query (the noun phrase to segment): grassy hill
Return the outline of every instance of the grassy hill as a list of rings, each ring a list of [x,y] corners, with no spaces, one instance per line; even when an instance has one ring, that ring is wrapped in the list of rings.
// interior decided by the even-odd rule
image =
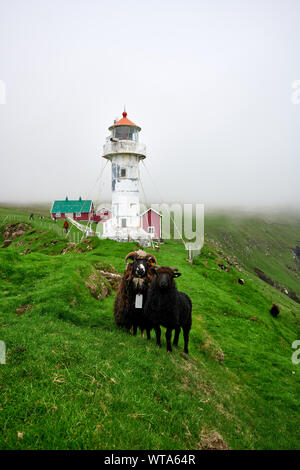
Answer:
[[[300,297],[300,258],[295,255],[295,248],[300,245],[300,213],[272,214],[248,214],[237,212],[210,213],[206,214],[206,236],[212,239],[226,252],[236,257],[241,265],[251,272],[256,268],[260,269],[289,290],[293,291]]]
[[[298,292],[297,273],[282,267],[291,261],[287,248],[300,238],[299,224],[291,222],[288,226],[269,225],[267,233],[263,231],[265,224],[257,216],[251,219],[240,217],[239,224],[234,225],[228,216],[212,214],[206,220],[207,243],[193,266],[187,263],[185,250],[181,243],[171,240],[162,245],[157,256],[159,263],[178,267],[182,275],[177,282],[178,287],[191,297],[193,304],[193,324],[190,337],[190,357],[183,355],[182,336],[178,348],[171,354],[166,352],[164,336],[162,349],[156,348],[153,331],[150,343],[140,336],[135,337],[115,327],[112,312],[115,289],[99,270],[123,273],[125,255],[136,248],[136,244],[93,239],[72,245],[49,226],[50,221],[33,221],[26,232],[5,248],[0,248],[0,339],[7,344],[7,365],[0,365],[0,449],[205,449],[210,448],[253,449],[299,449],[299,367],[291,362],[291,343],[299,337],[300,305],[276,289],[256,277],[252,269],[256,265],[289,288]],[[15,214],[29,224],[28,213],[21,210],[2,209],[0,217]],[[245,236],[256,240],[255,248],[251,246],[251,258],[244,250]],[[273,301],[282,308],[276,320],[268,313]],[[15,221],[5,219],[0,228],[0,247],[4,239],[4,226]],[[265,256],[263,240],[267,240],[270,255]],[[243,286],[237,282],[241,276],[246,281]],[[229,267],[229,271],[220,268],[219,263]]]

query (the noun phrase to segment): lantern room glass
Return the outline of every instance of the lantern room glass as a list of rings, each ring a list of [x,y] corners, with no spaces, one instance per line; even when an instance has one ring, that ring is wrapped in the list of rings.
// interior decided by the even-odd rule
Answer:
[[[117,126],[112,129],[112,137],[113,137],[119,140],[123,140],[138,141],[138,132],[137,128],[130,126]]]

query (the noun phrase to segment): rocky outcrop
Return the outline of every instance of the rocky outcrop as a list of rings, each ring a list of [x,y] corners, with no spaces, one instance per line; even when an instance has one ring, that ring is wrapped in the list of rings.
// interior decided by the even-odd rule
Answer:
[[[89,276],[85,283],[89,290],[92,296],[98,300],[100,300],[110,295],[111,291],[117,289],[119,284],[121,281],[122,277],[120,274],[106,270],[95,268]]]
[[[199,444],[197,446],[198,449],[205,450],[229,450],[229,448],[227,444],[223,438],[218,432],[215,431],[213,432],[206,433],[202,432],[201,435],[201,440]]]
[[[258,268],[254,268],[254,272],[257,274],[260,279],[274,287],[283,293],[291,298],[291,299],[300,304],[300,299],[293,291],[289,291],[284,287],[279,284],[279,283],[268,276],[261,270]]]
[[[295,259],[300,262],[300,246],[297,245],[294,250],[293,248],[292,250],[294,254]]]
[[[103,298],[107,297],[110,293],[110,287],[107,282],[97,271],[93,271],[85,282],[85,283],[89,290],[92,296],[98,300],[100,300]]]
[[[30,225],[26,223],[22,222],[18,222],[20,223],[11,224],[7,224],[4,229],[4,241],[2,246],[0,247],[5,248],[11,244],[13,240],[23,235],[28,231],[31,229]]]

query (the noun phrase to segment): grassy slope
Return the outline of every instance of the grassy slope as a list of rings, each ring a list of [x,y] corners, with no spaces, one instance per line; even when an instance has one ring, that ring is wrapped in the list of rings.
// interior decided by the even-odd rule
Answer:
[[[300,297],[300,264],[295,258],[293,250],[298,245],[300,245],[300,214],[270,215],[263,214],[259,215],[247,214],[237,212],[232,214],[224,212],[221,216],[220,213],[211,213],[206,215],[206,226],[205,231],[208,237],[213,239],[219,243],[226,253],[236,256],[238,260],[242,262],[245,267],[252,272],[255,267],[261,269],[270,277],[277,281],[283,286],[293,291]]]
[[[227,272],[219,269],[217,263],[223,260],[212,245],[206,245],[195,265],[187,264],[185,251],[180,243],[170,241],[161,247],[158,257],[159,263],[178,267],[183,274],[178,280],[178,287],[190,295],[193,302],[193,323],[190,342],[190,356],[187,360],[182,353],[182,337],[179,349],[168,355],[164,348],[156,349],[154,338],[149,342],[139,336],[135,337],[115,328],[112,316],[114,294],[100,301],[92,296],[85,282],[95,272],[95,268],[111,264],[121,273],[124,268],[123,256],[136,245],[94,240],[92,251],[60,255],[67,242],[53,231],[38,232],[26,234],[6,249],[0,249],[0,339],[5,341],[8,349],[7,365],[0,367],[0,421],[1,425],[0,448],[35,448],[178,449],[194,449],[203,446],[203,437],[217,431],[231,448],[298,448],[299,369],[291,361],[291,343],[299,337],[300,307],[290,299],[245,271],[241,274],[232,268]],[[279,319],[273,319],[268,312],[272,301],[279,303],[282,309]],[[17,308],[30,305],[28,310],[18,316]],[[236,282],[241,275],[247,281],[243,287]],[[31,250],[25,257],[22,253],[26,247]]]

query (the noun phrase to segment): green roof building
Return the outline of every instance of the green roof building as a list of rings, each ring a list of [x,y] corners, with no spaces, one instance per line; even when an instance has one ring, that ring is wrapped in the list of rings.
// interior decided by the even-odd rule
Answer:
[[[66,216],[72,217],[76,220],[88,220],[92,218],[94,214],[94,208],[92,200],[82,200],[81,196],[78,200],[69,200],[67,196],[65,200],[58,200],[54,201],[51,210],[51,214],[52,218],[66,218]]]

